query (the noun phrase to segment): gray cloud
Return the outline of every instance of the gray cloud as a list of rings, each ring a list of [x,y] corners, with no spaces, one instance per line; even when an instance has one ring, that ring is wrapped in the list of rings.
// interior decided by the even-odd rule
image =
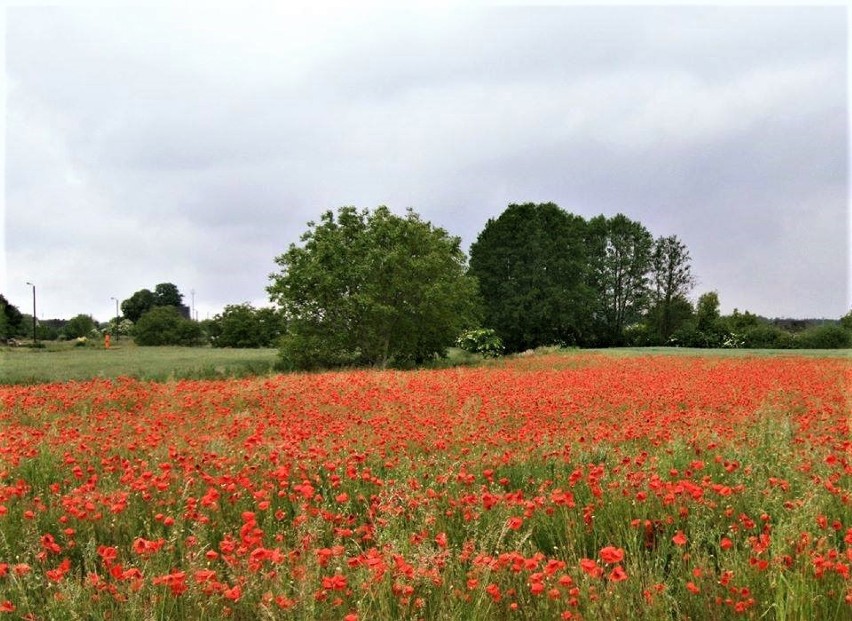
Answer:
[[[188,296],[193,287],[201,316],[240,301],[263,303],[272,260],[304,231],[306,222],[339,205],[410,207],[471,244],[489,217],[497,217],[509,202],[552,201],[585,217],[622,211],[660,235],[677,234],[689,245],[700,282],[699,291],[718,289],[725,311],[737,307],[768,315],[837,317],[848,309],[847,152],[846,14],[843,8],[699,8],[573,7],[316,12],[226,10],[206,12],[158,7],[133,9],[23,8],[7,10],[6,277],[0,288],[13,302],[26,307],[26,279],[39,282],[46,317],[88,312],[104,320],[114,311],[109,296],[125,298],[136,290],[170,280]]]

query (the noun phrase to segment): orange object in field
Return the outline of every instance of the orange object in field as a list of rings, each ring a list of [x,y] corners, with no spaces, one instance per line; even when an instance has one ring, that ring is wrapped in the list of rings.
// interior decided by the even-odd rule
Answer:
[[[106,334],[104,340],[104,345],[105,349],[109,349],[111,344],[111,338],[110,334]]]

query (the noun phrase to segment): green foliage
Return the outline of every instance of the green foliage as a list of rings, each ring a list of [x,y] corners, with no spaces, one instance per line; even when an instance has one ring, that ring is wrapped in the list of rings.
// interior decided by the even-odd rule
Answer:
[[[134,340],[138,345],[149,346],[174,345],[192,346],[203,344],[203,332],[198,324],[181,316],[177,308],[170,306],[154,307],[142,316],[136,324],[134,331]]]
[[[161,283],[156,285],[154,291],[147,289],[142,289],[136,292],[129,298],[121,303],[121,310],[124,317],[134,323],[138,322],[143,315],[155,307],[172,307],[181,308],[183,296],[179,291],[177,286],[171,283]]]
[[[207,325],[207,329],[210,336],[211,344],[215,347],[249,348],[272,347],[281,336],[283,321],[280,315],[275,309],[269,308],[256,309],[249,303],[238,304],[226,306],[223,312],[215,316]]]
[[[23,321],[23,316],[19,309],[7,301],[4,296],[0,293],[0,340],[5,340],[20,335]]]
[[[631,220],[621,213],[608,219],[601,215],[590,220],[588,230],[588,241],[591,267],[589,281],[595,293],[594,312],[594,341],[599,345],[619,345],[624,343],[623,330],[625,326],[641,321],[651,299],[650,278],[654,241],[652,235],[640,222]]]
[[[134,323],[138,322],[142,315],[143,315],[154,307],[155,303],[154,293],[147,289],[143,289],[136,292],[129,298],[121,303],[121,310],[124,317]]]
[[[852,346],[852,334],[841,325],[829,323],[807,329],[795,337],[795,347],[810,349],[835,349],[846,348]]]
[[[97,330],[97,324],[91,315],[83,314],[79,314],[68,321],[62,330],[62,334],[68,339],[76,339],[82,337],[89,337],[93,330]]]
[[[852,332],[852,309],[847,314],[840,318],[840,325],[845,329]]]
[[[502,341],[493,329],[485,328],[466,330],[458,338],[456,342],[457,346],[465,351],[482,355],[485,358],[495,358],[503,355],[504,347]]]
[[[675,235],[667,237],[659,237],[654,243],[652,258],[652,276],[654,287],[654,312],[651,316],[653,320],[650,324],[655,332],[655,340],[660,343],[666,343],[672,334],[684,324],[692,315],[692,309],[686,297],[694,285],[694,279],[691,273],[691,258],[687,248]]]
[[[588,266],[585,240],[586,224],[583,218],[566,212],[553,203],[539,204],[511,204],[497,219],[490,219],[471,247],[470,273],[477,278],[484,305],[484,322],[494,328],[510,353],[558,343],[574,344],[582,340],[591,318],[589,310],[593,294],[586,281]]]
[[[460,247],[460,240],[422,220],[410,209],[404,218],[393,214],[383,205],[372,211],[343,206],[336,214],[326,210],[318,224],[311,221],[299,247],[294,244],[275,260],[282,271],[271,275],[270,298],[281,307],[288,330],[281,342],[282,363],[289,368],[306,369],[355,365],[385,365],[391,362],[424,361],[444,354],[459,332],[475,320],[476,281],[465,274],[465,256]]]
[[[743,347],[748,348],[773,349],[788,349],[795,346],[794,338],[789,332],[768,323],[760,323],[749,327],[742,329],[743,343]]]
[[[179,291],[176,285],[169,283],[161,283],[156,285],[153,294],[154,302],[154,306],[169,306],[180,307],[182,304],[183,296]]]

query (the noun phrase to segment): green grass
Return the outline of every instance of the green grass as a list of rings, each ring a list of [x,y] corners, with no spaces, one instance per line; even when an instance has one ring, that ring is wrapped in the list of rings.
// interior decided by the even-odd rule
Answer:
[[[71,343],[49,344],[43,349],[24,348],[0,348],[0,384],[29,384],[125,376],[148,380],[163,381],[171,379],[238,377],[271,373],[277,358],[277,351],[273,349],[230,349],[175,347],[138,347],[129,340],[122,339],[108,350],[98,347],[74,347]]]
[[[262,375],[274,372],[278,352],[273,349],[219,349],[207,347],[138,347],[129,339],[119,339],[108,351],[99,344],[76,348],[72,342],[48,343],[44,348],[16,347],[0,347],[0,384],[30,384],[126,376],[145,380],[164,381],[175,379],[208,379]],[[661,355],[738,357],[759,356],[850,357],[852,350],[706,349],[662,347],[643,348],[573,349],[562,350],[547,348],[552,353],[557,351],[568,356],[580,353],[593,352],[613,356]],[[482,364],[482,357],[451,347],[447,357],[426,366],[433,368]]]

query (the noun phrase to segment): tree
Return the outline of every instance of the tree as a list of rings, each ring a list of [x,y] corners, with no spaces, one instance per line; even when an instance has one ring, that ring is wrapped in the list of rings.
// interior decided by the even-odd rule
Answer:
[[[271,347],[282,334],[283,321],[275,309],[269,308],[256,309],[249,303],[238,304],[226,306],[223,312],[215,316],[208,326],[213,347],[250,348]]]
[[[590,220],[588,240],[591,266],[590,283],[595,291],[596,299],[594,308],[597,343],[601,345],[617,345],[622,343],[624,327],[640,321],[650,299],[649,275],[651,264],[653,237],[640,222],[631,220],[621,213],[609,219],[601,215]]]
[[[281,355],[285,364],[302,369],[364,364],[385,366],[389,362],[422,361],[445,353],[460,332],[474,321],[476,282],[465,274],[466,260],[458,238],[449,236],[444,229],[434,227],[409,209],[405,217],[396,216],[383,206],[372,211],[346,207],[323,213],[319,224],[310,221],[299,246],[294,244],[274,260],[282,271],[270,275],[269,298],[281,307],[288,333],[282,338]]]
[[[183,296],[179,291],[176,285],[169,283],[161,283],[156,285],[153,293],[154,301],[154,306],[172,306],[180,308],[182,305]]]
[[[201,344],[203,340],[203,333],[199,324],[183,317],[175,306],[163,306],[153,308],[140,317],[134,328],[134,340],[138,345],[147,346],[172,345],[192,346]]]
[[[90,336],[91,332],[98,327],[92,316],[84,314],[79,314],[68,321],[63,328],[62,331],[66,338],[71,339]]]
[[[658,237],[654,244],[651,262],[653,282],[655,289],[653,298],[656,308],[656,320],[653,325],[661,343],[666,343],[674,331],[678,329],[688,315],[683,313],[683,302],[694,285],[694,279],[691,273],[691,258],[687,247],[675,235],[667,237]]]
[[[510,353],[544,345],[560,343],[574,344],[583,339],[588,323],[591,292],[586,282],[587,256],[584,240],[586,224],[583,218],[566,212],[553,203],[539,204],[512,204],[496,219],[490,219],[471,247],[470,273],[477,278],[484,305],[484,325],[494,329]]]
[[[129,298],[121,303],[121,310],[124,317],[135,323],[147,312],[155,306],[155,297],[153,292],[148,289],[143,289],[136,292]]]
[[[19,309],[7,301],[7,299],[0,293],[0,340],[6,340],[18,335],[21,329],[23,320],[23,316]]]

